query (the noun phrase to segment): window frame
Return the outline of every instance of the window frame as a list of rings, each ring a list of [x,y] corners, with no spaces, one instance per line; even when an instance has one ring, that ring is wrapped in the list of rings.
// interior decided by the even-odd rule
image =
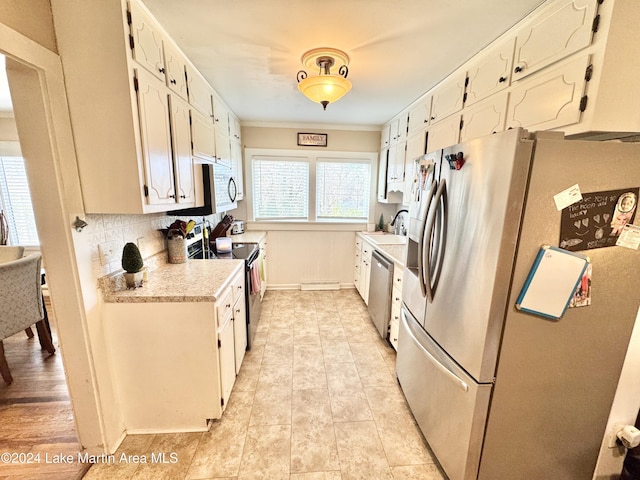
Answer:
[[[247,201],[247,213],[248,221],[264,225],[274,225],[278,223],[288,225],[294,224],[305,225],[329,225],[334,224],[347,225],[351,224],[360,229],[365,225],[373,222],[376,199],[377,171],[378,152],[354,152],[315,150],[246,148],[244,157],[245,175],[247,186],[245,197]],[[308,220],[297,219],[293,220],[279,219],[256,219],[254,210],[253,163],[254,158],[261,159],[302,160],[309,161],[308,210]],[[369,197],[367,219],[317,219],[317,197],[316,190],[317,186],[316,169],[317,161],[337,161],[364,163],[370,164]]]

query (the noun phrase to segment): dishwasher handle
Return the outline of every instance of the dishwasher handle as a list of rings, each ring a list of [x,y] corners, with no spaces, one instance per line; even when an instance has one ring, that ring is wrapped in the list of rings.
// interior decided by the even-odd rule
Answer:
[[[385,269],[389,270],[393,267],[393,262],[388,259],[382,254],[377,250],[374,250],[372,254],[372,261],[377,262],[379,267],[385,268]]]

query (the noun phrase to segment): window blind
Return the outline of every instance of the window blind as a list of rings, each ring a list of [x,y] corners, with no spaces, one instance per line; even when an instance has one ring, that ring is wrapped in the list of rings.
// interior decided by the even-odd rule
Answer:
[[[305,159],[273,159],[253,158],[253,203],[255,220],[309,220],[309,162]]]
[[[0,193],[1,207],[6,217],[9,228],[9,245],[38,246],[39,242],[25,167],[23,158],[16,156],[0,156]]]

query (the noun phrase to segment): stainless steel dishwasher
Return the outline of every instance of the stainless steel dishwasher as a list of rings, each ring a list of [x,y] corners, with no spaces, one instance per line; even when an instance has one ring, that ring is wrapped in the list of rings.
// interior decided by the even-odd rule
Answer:
[[[382,338],[386,339],[388,335],[388,330],[390,318],[391,297],[393,278],[393,262],[389,260],[375,249],[372,256],[369,291],[369,297],[368,310],[370,317],[377,328]]]

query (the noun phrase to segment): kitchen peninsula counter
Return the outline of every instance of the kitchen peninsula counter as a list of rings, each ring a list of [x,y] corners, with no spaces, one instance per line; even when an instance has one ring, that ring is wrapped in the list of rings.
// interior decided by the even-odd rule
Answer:
[[[224,289],[228,287],[233,277],[241,271],[244,265],[244,260],[228,259],[218,259],[214,261],[197,259],[191,259],[185,263],[178,264],[162,263],[148,273],[148,277],[141,288],[126,289],[122,275],[115,275],[101,282],[105,303],[143,303],[166,302],[214,302],[219,299]]]

